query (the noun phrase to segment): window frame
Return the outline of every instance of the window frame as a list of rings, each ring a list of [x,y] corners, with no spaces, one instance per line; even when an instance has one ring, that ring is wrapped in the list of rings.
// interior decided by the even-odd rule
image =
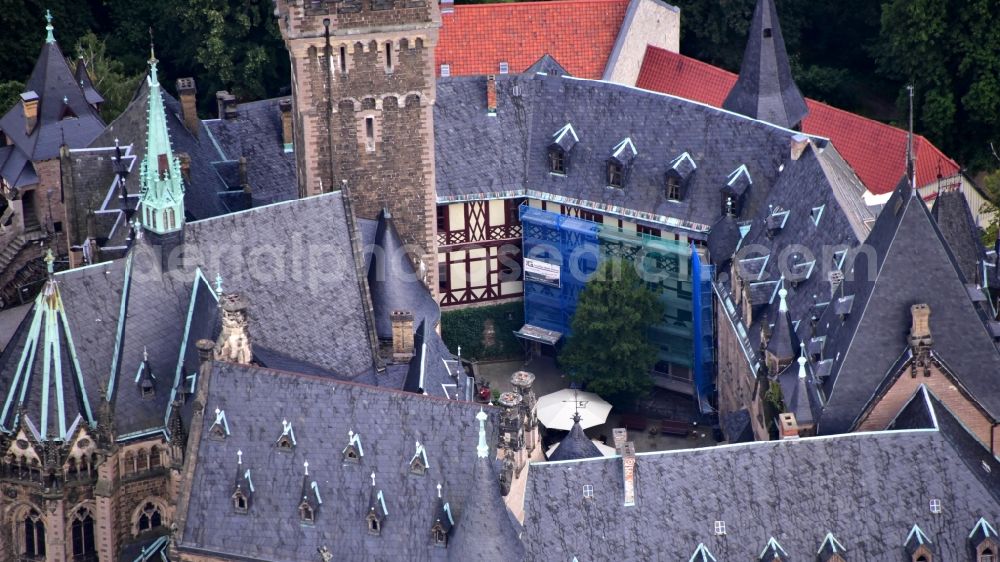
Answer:
[[[624,185],[624,177],[625,167],[620,163],[613,160],[608,160],[607,164],[606,177],[608,187],[618,189],[623,189]]]
[[[548,155],[549,173],[554,175],[565,176],[567,168],[565,151],[560,147],[554,146],[549,148]]]

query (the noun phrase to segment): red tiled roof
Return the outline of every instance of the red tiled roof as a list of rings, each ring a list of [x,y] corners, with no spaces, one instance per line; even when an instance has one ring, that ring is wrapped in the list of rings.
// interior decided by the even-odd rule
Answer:
[[[868,189],[875,194],[887,193],[894,189],[905,172],[905,161],[907,138],[906,131],[812,100],[807,100],[809,112],[802,125],[803,132],[829,138]],[[720,107],[737,78],[735,74],[691,58],[658,48],[648,46],[637,82],[637,87],[669,94]],[[917,166],[917,182],[921,187],[935,182],[938,177],[949,177],[959,172],[959,166],[924,137],[917,134],[914,142]]]
[[[511,73],[522,72],[544,55],[549,54],[573,76],[594,79],[601,78],[620,29],[629,0],[567,0],[561,1],[464,5],[454,6],[454,13],[444,13],[436,53],[438,75],[442,64],[449,64],[451,75],[497,74],[500,62],[507,62]]]

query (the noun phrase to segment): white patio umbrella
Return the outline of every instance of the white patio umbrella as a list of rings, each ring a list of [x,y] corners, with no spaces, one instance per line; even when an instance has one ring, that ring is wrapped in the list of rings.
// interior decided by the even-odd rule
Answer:
[[[567,388],[541,397],[537,400],[537,419],[549,429],[568,430],[572,429],[574,413],[578,411],[581,417],[580,425],[584,429],[602,424],[606,421],[612,406],[596,394]]]
[[[598,440],[592,439],[592,441],[604,457],[614,457],[617,453],[614,448],[604,444]],[[546,458],[550,458],[562,442],[551,445],[546,452]]]

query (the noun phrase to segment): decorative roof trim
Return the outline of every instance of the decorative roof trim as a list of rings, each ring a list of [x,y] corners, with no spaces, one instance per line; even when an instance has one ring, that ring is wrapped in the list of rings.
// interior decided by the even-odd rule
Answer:
[[[821,553],[825,547],[829,544],[830,546],[830,551],[833,553],[837,553],[846,552],[846,548],[835,538],[832,532],[828,532],[821,544],[820,548],[817,552],[817,554]]]
[[[780,552],[782,555],[787,556],[787,553],[776,539],[772,535],[769,539],[765,547],[761,552],[758,558],[762,558],[769,549],[775,552]]]
[[[733,186],[736,182],[741,174],[746,176],[748,183],[752,184],[753,182],[749,172],[745,164],[742,164],[727,176],[727,186]]]
[[[932,542],[924,533],[917,524],[914,524],[909,533],[903,545],[909,545],[912,539],[915,539],[919,545],[932,544]]]
[[[288,436],[290,439],[293,446],[297,444],[293,428],[291,423],[286,420],[288,419],[282,419],[282,433],[279,437],[278,442],[283,437]]]
[[[323,504],[319,489],[317,481],[312,481],[310,485],[311,490],[314,492],[316,500],[319,505]]]
[[[349,447],[354,446],[357,451],[358,451],[359,457],[363,457],[364,453],[362,443],[360,438],[360,434],[352,431],[354,430],[349,430],[349,442],[347,446],[342,450],[342,453],[346,453]]]
[[[218,408],[216,408],[215,413],[216,414],[215,419],[213,423],[210,427],[210,430],[216,426],[220,426],[223,430],[226,436],[231,435],[230,430],[226,416],[225,411]]]
[[[131,284],[131,273],[134,255],[134,251],[130,251],[126,258],[123,287],[122,292],[116,336],[110,376],[106,400],[111,403],[117,386],[117,375],[119,370],[122,351],[122,341],[124,336],[125,320],[128,300]]]
[[[175,378],[170,391],[170,404],[176,399],[176,390],[181,381],[183,374],[183,367],[195,308],[200,280],[208,288],[208,292],[218,304],[218,296],[212,288],[200,266],[195,269],[195,280],[193,284],[183,334],[181,341],[175,373]],[[194,394],[197,381],[198,370],[196,369],[186,378],[191,379],[190,393]],[[164,425],[169,428],[169,422],[170,410],[168,409],[164,417]]]
[[[251,476],[251,469],[247,468],[244,473],[243,477],[247,482],[249,487],[249,491],[253,494],[255,491],[254,485]]]
[[[377,500],[379,503],[384,516],[388,516],[388,511],[387,511],[383,492],[381,489],[377,493]]]
[[[680,155],[670,162],[671,169],[676,169],[684,160],[688,161],[693,169],[697,169],[697,165],[693,159],[690,155],[689,152],[685,151]]]
[[[630,149],[632,153],[632,157],[637,156],[638,152],[633,142],[630,137],[626,137],[616,145],[613,149],[612,157],[619,158],[625,150],[626,148]]]
[[[716,562],[716,558],[711,553],[703,543],[699,543],[697,548],[689,559],[689,562]]]
[[[570,134],[573,138],[574,142],[579,142],[579,138],[571,124],[568,122],[553,135],[553,143],[560,143],[564,138],[566,134]]]
[[[824,204],[817,207],[812,207],[812,218],[815,226],[818,226],[824,210],[826,205]]]
[[[443,511],[447,514],[449,522],[449,524],[453,526],[454,524],[453,516],[451,511],[450,504],[451,503],[445,503],[443,507]]]
[[[429,466],[425,448],[418,440],[415,445],[415,454],[411,457],[410,462],[411,465],[418,457],[422,459],[423,466],[426,468],[429,468]]]
[[[984,517],[980,517],[973,529],[969,534],[969,538],[972,538],[981,527],[984,537],[997,537],[998,533],[995,529]]]

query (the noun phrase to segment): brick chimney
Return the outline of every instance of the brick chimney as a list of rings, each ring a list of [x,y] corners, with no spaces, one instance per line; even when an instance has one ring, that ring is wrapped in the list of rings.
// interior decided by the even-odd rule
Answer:
[[[241,156],[239,159],[239,168],[238,166],[240,187],[245,193],[250,193],[250,188],[248,179],[247,166],[247,160],[245,156]]]
[[[810,142],[808,136],[801,134],[796,134],[791,139],[791,159],[798,161],[806,149]]]
[[[622,448],[623,476],[624,506],[634,506],[636,499],[635,474],[636,462],[634,443],[629,441],[624,443]]]
[[[221,119],[233,119],[237,116],[236,105],[236,97],[227,91],[218,91],[216,95],[217,102],[218,118]]]
[[[38,117],[38,111],[39,97],[37,93],[33,91],[29,91],[21,94],[22,105],[25,122],[26,134],[30,135],[36,126]]]
[[[282,140],[285,153],[292,153],[294,149],[293,143],[294,141],[292,123],[292,101],[289,99],[279,101],[279,108],[281,112],[282,134]]]
[[[496,80],[494,75],[487,75],[487,109],[489,115],[495,115],[497,111],[497,99]]]
[[[196,87],[194,79],[190,77],[176,79],[176,89],[180,99],[182,116],[185,126],[190,133],[196,137],[199,137],[200,127],[200,121],[197,114],[196,105]]]
[[[185,152],[178,152],[177,155],[180,165],[183,180],[189,184],[190,184],[191,180],[190,174],[191,158],[189,154]]]
[[[794,413],[783,413],[779,415],[779,422],[780,440],[799,439],[799,428]]]
[[[933,344],[929,325],[930,307],[926,304],[916,304],[911,306],[911,330],[909,340],[910,346],[916,350],[919,349],[929,347]]]
[[[392,333],[393,360],[407,360],[414,355],[414,318],[412,313],[408,311],[396,310],[390,313]]]

